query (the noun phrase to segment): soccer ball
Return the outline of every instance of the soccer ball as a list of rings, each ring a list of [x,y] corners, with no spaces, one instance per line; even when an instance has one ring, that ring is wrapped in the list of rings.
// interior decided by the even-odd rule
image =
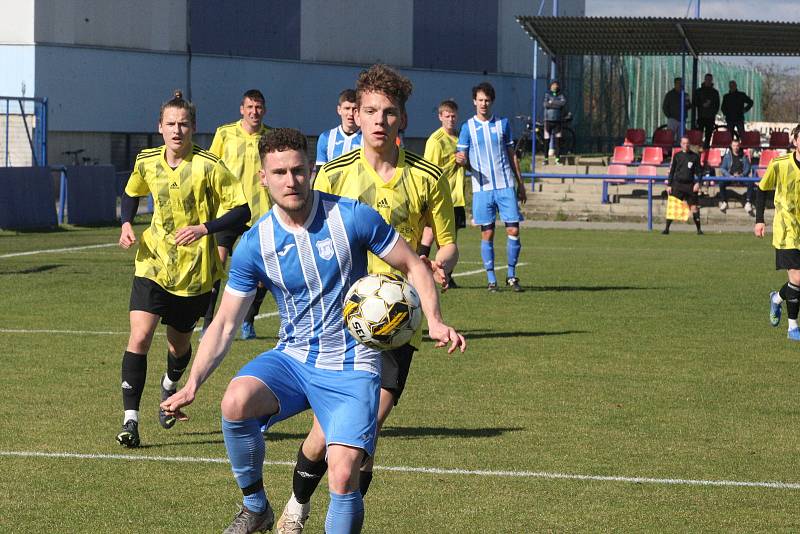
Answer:
[[[422,321],[419,296],[413,286],[401,276],[392,273],[367,275],[356,281],[346,294],[344,306],[344,321],[349,331],[357,341],[373,349],[385,350],[399,347],[409,342]]]

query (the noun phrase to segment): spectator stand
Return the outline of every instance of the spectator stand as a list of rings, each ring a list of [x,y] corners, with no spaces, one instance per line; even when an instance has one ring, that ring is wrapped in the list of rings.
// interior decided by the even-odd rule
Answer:
[[[628,56],[645,55],[682,56],[682,78],[686,81],[686,55],[691,55],[696,61],[699,56],[800,56],[800,49],[796,44],[796,37],[800,29],[800,23],[704,19],[699,18],[699,1],[695,18],[603,17],[567,17],[519,16],[516,20],[534,42],[532,80],[532,122],[536,122],[540,104],[537,92],[539,71],[538,64],[538,52],[540,48],[549,56],[553,64],[561,56]],[[532,191],[536,178],[567,178],[597,180],[620,180],[620,174],[588,174],[540,173],[536,171],[536,150],[534,144],[531,162],[531,172],[522,175],[531,178]],[[658,178],[644,174],[626,175],[627,179],[647,181],[648,187],[648,231],[653,229],[652,210],[653,184]],[[681,99],[681,136],[686,132],[686,110],[683,105],[687,83],[683,83]],[[697,87],[697,69],[694,67],[690,87]],[[757,176],[727,181],[757,181]],[[631,139],[628,147],[632,154],[636,139]],[[716,177],[716,181],[726,181],[725,177]],[[551,77],[557,77],[557,73],[551,72]],[[666,149],[674,142],[671,138]]]

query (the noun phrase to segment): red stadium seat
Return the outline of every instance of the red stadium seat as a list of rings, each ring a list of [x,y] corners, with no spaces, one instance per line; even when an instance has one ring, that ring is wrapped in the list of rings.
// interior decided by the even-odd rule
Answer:
[[[712,135],[711,143],[711,147],[718,148],[727,148],[730,146],[732,138],[731,132],[724,130],[715,130]]]
[[[676,154],[681,151],[681,148],[679,147],[673,147],[672,152],[670,158],[670,162],[675,155]]]
[[[627,129],[625,136],[624,145],[631,146],[641,146],[645,144],[646,140],[646,134],[644,129]]]
[[[606,205],[609,201],[608,196],[608,184],[623,184],[628,181],[624,178],[620,179],[604,179],[602,185],[601,202]],[[627,176],[628,172],[628,165],[622,164],[610,164],[607,169],[607,174],[618,176]],[[632,147],[629,147],[632,151]]]
[[[708,167],[717,168],[721,165],[723,153],[722,149],[716,148],[712,148],[701,154],[701,164]]]
[[[634,160],[634,152],[632,146],[619,146],[615,147],[613,156],[611,162],[615,164],[631,164]]]
[[[756,131],[746,131],[742,133],[741,140],[741,146],[744,148],[759,148],[761,145],[761,136],[760,132]]]
[[[663,148],[659,147],[644,147],[642,155],[642,164],[653,165],[659,165],[663,162],[664,158]]]
[[[685,135],[687,136],[689,140],[691,145],[694,145],[698,146],[702,144],[703,140],[703,132],[700,130],[691,129],[685,131]]]
[[[639,166],[636,170],[636,174],[643,176],[657,176],[657,167],[654,165],[648,165],[644,164]],[[634,183],[646,183],[650,180],[638,179]]]
[[[770,133],[769,148],[774,149],[784,149],[790,147],[790,137],[788,132],[778,131],[774,131]]]
[[[660,129],[654,131],[653,136],[652,145],[667,148],[674,146],[673,134],[671,130],[667,129]]]
[[[764,149],[761,153],[759,163],[759,167],[766,168],[769,164],[772,159],[781,155],[779,151],[774,149]]]

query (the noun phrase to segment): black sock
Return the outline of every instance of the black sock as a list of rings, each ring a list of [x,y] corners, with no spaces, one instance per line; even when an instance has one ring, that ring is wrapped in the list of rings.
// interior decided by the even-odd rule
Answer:
[[[360,492],[363,498],[367,493],[371,482],[373,477],[373,471],[359,471],[359,482]]]
[[[789,319],[797,320],[798,316],[798,312],[800,312],[800,286],[796,286],[788,282],[779,290],[779,294],[786,303],[787,311],[787,315]]]
[[[167,358],[167,376],[171,382],[178,382],[188,365],[192,354],[192,349],[190,345],[189,348],[183,356],[178,357],[168,351]]]
[[[418,247],[416,255],[430,257],[431,247],[430,245],[424,245],[420,244]]]
[[[205,314],[204,319],[204,327],[206,327],[212,322],[220,289],[221,280],[217,280],[214,284],[212,290],[208,308]]]
[[[256,294],[244,320],[246,322],[252,323],[259,311],[262,303],[264,299],[267,292],[267,288],[259,285],[256,290]]]
[[[669,230],[671,225],[672,221],[671,219],[666,219],[666,230]]]
[[[322,477],[327,470],[327,463],[324,459],[317,462],[311,461],[302,453],[302,445],[298,453],[297,460],[293,474],[293,491],[295,498],[299,503],[304,504],[308,502],[316,489]]]
[[[699,232],[701,229],[701,223],[699,210],[694,212],[693,212],[692,216],[697,229]]]
[[[145,383],[147,371],[147,359],[146,354],[138,354],[126,351],[123,356],[121,373],[123,405],[124,410],[139,410],[140,402]]]

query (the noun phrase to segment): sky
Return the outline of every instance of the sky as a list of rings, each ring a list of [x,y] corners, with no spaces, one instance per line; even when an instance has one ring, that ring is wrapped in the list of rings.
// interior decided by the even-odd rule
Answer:
[[[800,0],[700,0],[701,18],[778,21],[785,22],[800,22]],[[694,17],[696,0],[645,0],[585,0],[586,16],[609,16]],[[800,69],[800,58],[751,58],[747,59],[727,57],[717,59],[734,63],[755,64],[761,62],[776,63]]]

